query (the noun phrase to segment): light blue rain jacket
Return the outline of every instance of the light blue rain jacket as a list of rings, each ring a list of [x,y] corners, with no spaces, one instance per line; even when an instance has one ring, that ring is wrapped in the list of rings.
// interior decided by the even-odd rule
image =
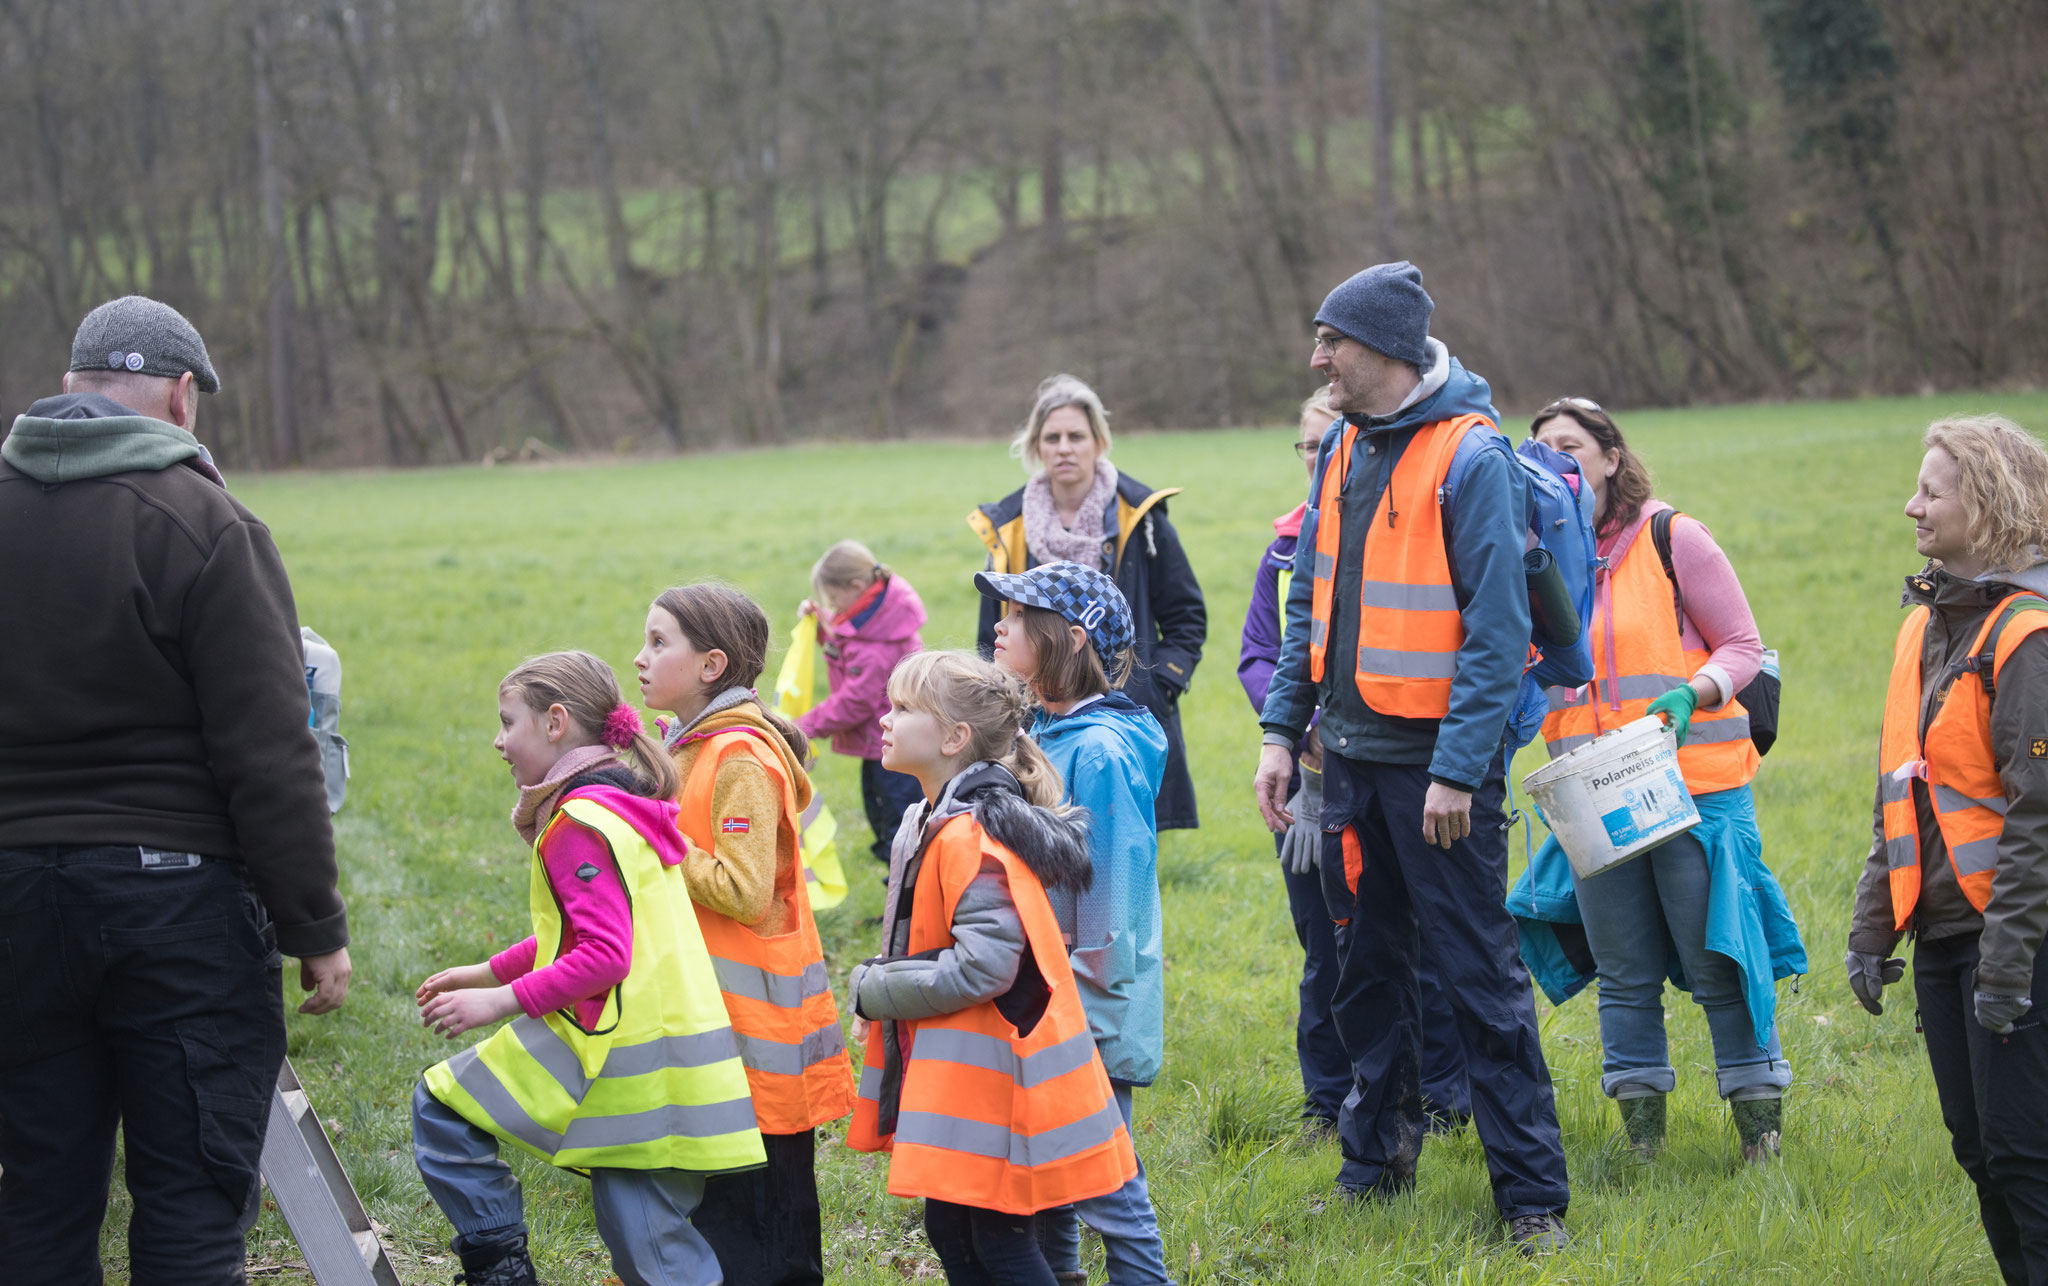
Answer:
[[[1141,1086],[1154,1082],[1163,1064],[1164,1031],[1163,938],[1154,807],[1167,756],[1167,736],[1153,715],[1119,691],[1064,716],[1040,712],[1030,733],[1066,781],[1068,801],[1087,810],[1093,879],[1089,891],[1047,890],[1055,915],[1070,945],[1071,963],[1101,1058],[1111,1079]]]
[[[1780,885],[1764,862],[1752,791],[1746,786],[1694,796],[1702,821],[1693,831],[1711,861],[1706,948],[1734,960],[1744,976],[1744,990],[1759,1047],[1766,1046],[1775,1027],[1776,980],[1809,972],[1804,946]],[[1569,859],[1553,835],[1545,841],[1506,898],[1520,928],[1522,957],[1551,1003],[1560,1005],[1593,980]],[[1672,984],[1690,991],[1674,948],[1667,971]]]

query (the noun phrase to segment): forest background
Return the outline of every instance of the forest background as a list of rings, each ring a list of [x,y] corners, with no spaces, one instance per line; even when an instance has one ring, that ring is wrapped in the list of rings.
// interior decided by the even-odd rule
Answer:
[[[2048,6],[2027,0],[536,0],[0,0],[0,236],[0,405],[16,410],[48,389],[80,313],[107,296],[138,290],[176,302],[204,331],[225,384],[201,431],[229,467],[407,464],[578,451],[999,431],[1020,421],[1037,378],[1067,368],[1098,384],[1121,425],[1215,426],[1286,419],[1306,387],[1308,319],[1329,286],[1370,261],[1409,257],[1425,268],[1442,338],[1512,406],[1572,391],[1620,407],[2033,385],[2048,368]]]

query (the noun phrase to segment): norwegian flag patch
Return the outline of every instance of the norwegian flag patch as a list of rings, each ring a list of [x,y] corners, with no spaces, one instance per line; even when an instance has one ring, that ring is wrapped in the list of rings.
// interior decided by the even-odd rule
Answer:
[[[725,834],[745,834],[750,833],[751,826],[750,819],[745,817],[728,817],[721,820],[721,832]]]

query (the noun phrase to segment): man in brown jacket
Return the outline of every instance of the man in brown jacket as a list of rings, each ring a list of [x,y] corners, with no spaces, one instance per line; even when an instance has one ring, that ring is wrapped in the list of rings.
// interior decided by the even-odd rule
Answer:
[[[125,1130],[132,1283],[242,1283],[243,1237],[254,1218],[268,1102],[286,1046],[280,994],[282,955],[301,959],[302,1012],[324,1013],[342,1004],[349,980],[347,932],[291,588],[268,529],[230,495],[191,431],[198,394],[219,388],[199,333],[172,307],[133,295],[96,308],[78,328],[64,394],[32,404],[0,446],[0,1006],[0,1274],[12,1286],[99,1281],[98,1237],[108,1196],[117,1123]]]

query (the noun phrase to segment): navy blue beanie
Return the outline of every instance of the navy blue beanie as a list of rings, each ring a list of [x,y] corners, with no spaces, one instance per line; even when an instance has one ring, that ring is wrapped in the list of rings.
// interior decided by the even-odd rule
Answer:
[[[1422,272],[1406,260],[1369,267],[1348,279],[1329,293],[1314,319],[1316,324],[1327,325],[1378,353],[1426,370],[1434,364],[1427,342],[1433,302],[1422,286]]]

